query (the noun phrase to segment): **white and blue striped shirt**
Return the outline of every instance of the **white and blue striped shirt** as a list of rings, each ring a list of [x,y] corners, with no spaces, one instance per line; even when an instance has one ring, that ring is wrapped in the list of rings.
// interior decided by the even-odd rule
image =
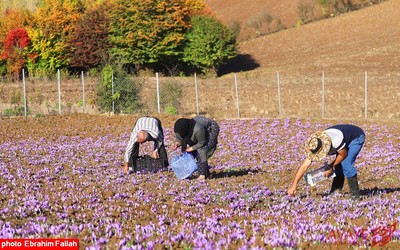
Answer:
[[[127,146],[125,152],[124,158],[125,162],[128,162],[133,149],[134,143],[137,142],[138,136],[138,132],[141,131],[145,131],[149,133],[151,137],[155,139],[155,149],[159,149],[164,141],[163,132],[164,131],[160,131],[159,126],[158,120],[152,117],[142,117],[137,120],[135,125],[130,135],[130,138]]]

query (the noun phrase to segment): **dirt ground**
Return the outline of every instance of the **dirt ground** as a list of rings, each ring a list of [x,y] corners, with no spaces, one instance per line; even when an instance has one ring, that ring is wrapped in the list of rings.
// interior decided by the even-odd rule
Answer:
[[[285,71],[279,73],[279,86],[277,82],[277,72],[272,72],[251,76],[237,75],[238,94],[236,97],[234,76],[226,76],[216,79],[197,79],[198,87],[197,91],[198,103],[196,101],[196,90],[193,83],[195,78],[160,78],[160,86],[171,82],[178,85],[182,91],[182,96],[177,102],[177,113],[182,116],[191,116],[200,113],[218,119],[239,118],[252,118],[263,117],[267,118],[282,117],[294,117],[320,119],[367,119],[372,121],[387,120],[398,121],[400,117],[400,104],[398,100],[400,96],[400,76],[393,75],[387,76],[369,73],[367,77],[367,86],[364,73],[347,76],[333,75],[326,72],[322,81],[322,73],[306,75],[292,75]],[[96,108],[95,79],[87,80],[85,88],[85,107],[82,106],[81,80],[61,81],[61,114],[81,113],[98,114],[102,113]],[[28,116],[37,116],[59,113],[57,90],[53,82],[41,83],[34,83],[28,82],[26,87]],[[158,113],[155,78],[147,78],[147,84],[143,87],[141,100],[142,108],[137,112],[144,115]],[[0,85],[0,113],[4,116],[7,109],[14,109],[11,104],[12,96],[16,93],[21,94],[21,83]],[[165,105],[161,105],[160,112],[165,113]],[[160,94],[161,101],[169,94]],[[23,115],[23,105],[19,104],[19,109]],[[39,91],[43,88],[47,91]]]

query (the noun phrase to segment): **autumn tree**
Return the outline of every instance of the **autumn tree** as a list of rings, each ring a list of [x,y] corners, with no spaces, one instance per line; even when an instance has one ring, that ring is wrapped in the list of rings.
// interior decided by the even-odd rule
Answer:
[[[26,53],[25,49],[29,44],[30,40],[28,36],[27,31],[23,28],[16,28],[9,31],[6,38],[4,42],[4,46],[3,51],[0,56],[1,59],[7,61],[7,67],[10,73],[11,73],[16,77],[18,76],[23,66],[25,65],[27,53]]]
[[[112,14],[112,21],[110,25],[110,40],[113,45],[112,52],[115,57],[120,58],[127,64],[132,65],[137,69],[144,65],[169,64],[176,62],[180,59],[182,52],[182,44],[185,32],[190,26],[190,19],[191,15],[203,9],[205,4],[200,0],[178,0],[174,1],[158,0],[136,0],[132,1],[118,0]]]
[[[206,73],[211,70],[213,73],[217,73],[218,66],[227,60],[236,56],[238,52],[238,47],[235,34],[215,18],[207,15],[201,15],[192,17],[192,28],[187,32],[186,36],[183,61],[204,73]]]
[[[34,14],[34,26],[28,32],[32,42],[31,52],[37,54],[38,56],[37,60],[31,62],[30,67],[31,71],[46,73],[52,72],[59,68],[66,68],[69,62],[68,51],[69,42],[74,34],[76,25],[84,11],[84,3],[80,0],[42,0],[35,13]]]
[[[10,41],[14,38],[18,37],[17,33],[21,34],[22,31],[17,31],[29,26],[32,21],[32,16],[28,10],[24,9],[19,10],[5,9],[2,8],[2,12],[0,14],[0,55],[3,55],[0,59],[0,74],[3,75],[9,73],[8,66],[13,65],[13,63],[7,61],[10,56],[17,55],[11,52],[12,46],[7,48],[7,51],[4,51],[5,46],[9,46],[13,43]],[[17,49],[21,49],[21,44],[19,44]]]
[[[77,24],[74,34],[69,41],[69,56],[70,60],[69,65],[74,68],[86,69],[97,67],[104,59],[108,57],[108,51],[110,48],[110,44],[108,40],[108,33],[109,19],[107,11],[111,6],[106,2],[104,3],[95,5],[90,8],[83,14],[81,19]]]

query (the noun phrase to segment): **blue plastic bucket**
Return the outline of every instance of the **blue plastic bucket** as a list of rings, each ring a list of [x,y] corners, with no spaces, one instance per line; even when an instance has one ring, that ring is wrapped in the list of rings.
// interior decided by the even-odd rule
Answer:
[[[173,157],[172,156],[171,166],[175,174],[178,179],[185,179],[191,176],[198,168],[198,167],[192,154],[185,152],[183,154],[179,156],[177,155]]]

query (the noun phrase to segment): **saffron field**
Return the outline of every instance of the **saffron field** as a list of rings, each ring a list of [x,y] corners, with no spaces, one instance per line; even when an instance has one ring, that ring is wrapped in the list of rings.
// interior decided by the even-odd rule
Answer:
[[[122,171],[122,157],[136,116],[103,116],[82,114],[53,116],[34,118],[0,118],[0,238],[78,238],[80,249],[270,249],[274,248],[311,249],[341,249],[349,245],[360,248],[383,247],[387,249],[398,249],[400,245],[400,171],[399,167],[400,149],[400,128],[398,123],[354,121],[309,120],[305,119],[269,119],[219,120],[220,132],[218,149],[210,161],[212,178],[204,181],[190,180],[178,180],[172,172],[124,175]],[[366,142],[356,162],[359,178],[362,200],[355,203],[348,200],[347,182],[343,193],[332,196],[326,195],[330,188],[330,181],[325,181],[312,188],[302,181],[295,197],[286,196],[286,191],[299,165],[304,158],[303,145],[307,137],[316,130],[320,130],[337,123],[353,123],[363,128],[366,133]],[[163,123],[166,146],[173,140],[173,123],[179,117],[159,116]],[[149,151],[153,144],[145,143],[143,152]],[[310,168],[320,167],[318,162]]]

